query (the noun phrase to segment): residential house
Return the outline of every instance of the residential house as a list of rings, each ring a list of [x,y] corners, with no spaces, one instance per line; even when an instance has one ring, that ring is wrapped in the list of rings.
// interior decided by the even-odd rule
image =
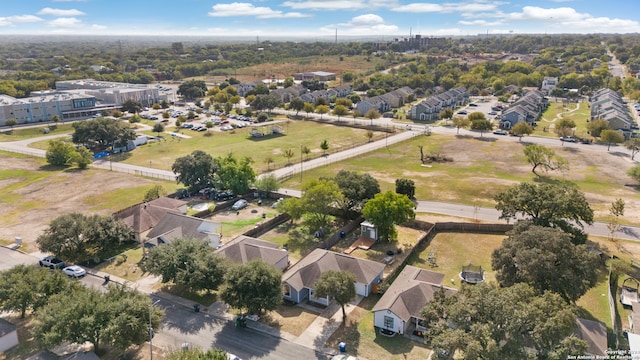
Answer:
[[[299,97],[307,92],[307,89],[303,86],[299,85],[290,86],[285,88],[279,88],[270,92],[270,93],[275,95],[279,97],[282,103],[288,103],[293,99]]]
[[[152,246],[156,246],[162,244],[169,244],[177,238],[184,238],[196,240],[203,240],[208,242],[211,247],[218,248],[220,244],[221,233],[220,235],[221,224],[215,223],[211,221],[172,212],[167,212],[158,222],[156,226],[147,234],[147,240],[145,245]]]
[[[575,331],[575,335],[587,343],[587,348],[586,355],[597,356],[604,356],[608,355],[607,351],[608,349],[607,332],[606,325],[602,322],[584,319],[582,318],[577,318],[576,321],[577,327]]]
[[[289,262],[288,251],[279,248],[278,244],[256,238],[241,235],[220,247],[216,252],[226,258],[236,263],[245,264],[253,260],[258,259],[270,264],[283,271],[288,267]]]
[[[14,347],[19,345],[19,342],[17,332],[17,326],[7,321],[0,317],[0,353],[3,353],[8,350]]]
[[[294,74],[294,80],[303,81],[317,80],[320,81],[329,81],[337,79],[335,73],[320,71],[316,71],[312,72],[302,72]]]
[[[330,94],[329,94],[328,90],[318,90],[308,93],[302,94],[300,97],[303,101],[308,102],[314,104],[318,101],[319,98],[322,98],[326,100],[327,104],[329,103]]]
[[[134,205],[119,211],[113,214],[114,219],[122,221],[133,229],[137,242],[144,238],[144,233],[156,226],[160,220],[169,212],[182,214],[186,214],[187,208],[186,202],[184,201],[167,197],[161,197],[154,200]]]
[[[249,83],[238,84],[230,85],[234,87],[235,87],[237,91],[239,96],[244,97],[246,97],[256,86],[259,82],[251,82]]]
[[[416,332],[420,336],[426,329],[424,321],[420,313],[427,303],[433,300],[435,293],[443,288],[446,295],[453,295],[458,290],[442,286],[444,274],[434,272],[412,266],[406,265],[402,271],[373,308],[374,318],[374,326],[401,334]]]
[[[381,114],[387,111],[391,110],[391,107],[385,98],[381,96],[376,96],[367,98],[359,102],[355,105],[356,110],[360,111],[360,114],[364,116],[369,110],[376,109]]]
[[[519,122],[523,121],[532,126],[536,124],[535,123],[540,117],[543,111],[548,105],[548,100],[540,90],[532,89],[525,92],[524,95],[516,99],[508,108],[503,111],[500,123],[500,127],[504,129],[510,129]]]
[[[346,97],[352,93],[353,91],[351,86],[349,85],[344,85],[333,88],[331,88],[327,90],[329,94],[330,97],[335,97],[337,98]]]
[[[558,83],[558,77],[544,77],[540,90],[548,95],[549,94],[550,94],[553,89],[555,89]]]
[[[316,249],[306,256],[284,273],[283,278],[283,295],[285,299],[296,303],[300,303],[306,300],[325,305],[329,304],[329,298],[318,298],[314,296],[314,284],[320,277],[323,272],[331,270],[338,271],[347,271],[351,273],[355,276],[356,280],[355,286],[357,295],[368,297],[373,291],[374,286],[382,280],[385,264],[379,263],[374,261],[362,259],[343,254],[321,249]]]
[[[596,90],[590,98],[591,120],[602,119],[608,121],[610,129],[619,130],[628,140],[632,135],[632,129],[635,125],[635,121],[627,105],[619,93],[607,88]]]
[[[453,109],[469,102],[469,94],[464,87],[458,87],[430,97],[411,107],[407,116],[411,119],[426,121],[430,121],[439,120],[440,112],[445,109]]]

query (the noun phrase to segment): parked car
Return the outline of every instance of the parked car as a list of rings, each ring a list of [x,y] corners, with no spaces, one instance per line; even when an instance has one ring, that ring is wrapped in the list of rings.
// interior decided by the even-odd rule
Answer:
[[[458,111],[457,114],[462,115],[467,115],[467,111],[465,110],[460,110],[462,111]]]
[[[565,142],[577,143],[577,139],[570,136],[565,136],[567,137],[560,137],[561,142],[562,141]]]
[[[472,107],[477,107],[478,105],[474,103],[470,103],[469,106]]]
[[[70,277],[76,278],[80,278],[85,276],[86,275],[86,271],[85,269],[81,267],[76,265],[72,265],[72,266],[65,267],[63,270],[64,273]]]
[[[239,210],[247,206],[248,204],[247,200],[241,199],[237,201],[232,205],[232,209],[235,210]]]
[[[42,267],[46,267],[51,269],[58,268],[56,269],[61,269],[65,267],[65,263],[61,260],[53,256],[48,256],[39,260],[39,265]]]
[[[496,129],[498,130],[493,131],[493,134],[500,135],[507,135],[507,132],[501,129]]]
[[[492,112],[488,112],[488,115],[497,115],[497,112],[495,111],[490,111]]]

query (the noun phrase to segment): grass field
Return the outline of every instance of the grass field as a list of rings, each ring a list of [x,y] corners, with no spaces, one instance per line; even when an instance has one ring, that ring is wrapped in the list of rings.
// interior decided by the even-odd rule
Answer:
[[[50,132],[47,134],[44,133],[44,127],[16,128],[12,130],[5,130],[0,133],[0,142],[16,141],[21,140],[27,139],[40,136],[53,135],[68,133],[73,132],[73,128],[71,124],[60,124],[58,125],[53,125],[49,126]]]
[[[551,102],[549,107],[544,111],[532,135],[546,137],[550,137],[554,138],[558,137],[553,128],[556,121],[563,117],[574,121],[576,125],[574,132],[574,136],[578,137],[591,139],[587,129],[587,121],[590,117],[590,113],[589,104],[584,102],[580,103],[570,103],[564,104],[560,102]]]
[[[114,157],[114,161],[121,161],[126,163],[169,170],[176,158],[189,154],[195,150],[201,150],[211,154],[214,158],[232,153],[237,157],[250,156],[254,161],[253,168],[258,173],[266,172],[268,168],[284,167],[288,163],[300,163],[300,146],[306,146],[312,151],[308,156],[304,155],[304,159],[321,156],[320,143],[326,139],[329,144],[329,153],[335,152],[367,143],[366,130],[337,126],[309,121],[298,120],[283,122],[282,127],[286,135],[257,138],[251,138],[249,134],[249,128],[238,129],[234,131],[222,132],[211,130],[212,136],[205,136],[206,132],[196,132],[188,130],[181,131],[192,139],[182,139],[175,137],[170,137],[165,141],[147,144],[138,148],[134,151]],[[283,155],[287,149],[293,150],[294,156],[289,160]],[[383,133],[375,133],[373,140],[385,137]],[[267,165],[267,159],[272,159],[271,163]],[[156,135],[149,131],[148,135]]]

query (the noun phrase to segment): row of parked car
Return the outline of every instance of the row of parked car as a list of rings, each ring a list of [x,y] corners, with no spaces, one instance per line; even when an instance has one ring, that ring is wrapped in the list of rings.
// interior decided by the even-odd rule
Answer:
[[[65,266],[66,264],[61,260],[53,256],[47,256],[39,260],[39,265],[53,270],[56,269],[62,269],[63,273],[64,273],[70,277],[76,278],[80,278],[86,276],[86,270],[78,265]]]

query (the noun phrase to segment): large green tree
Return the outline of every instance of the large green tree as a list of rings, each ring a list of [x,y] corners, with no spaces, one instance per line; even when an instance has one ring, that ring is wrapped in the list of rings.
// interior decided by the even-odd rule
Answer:
[[[606,130],[610,128],[609,126],[609,122],[603,119],[594,119],[587,124],[587,129],[589,130],[589,134],[594,137],[600,137],[601,134],[603,130]]]
[[[640,138],[635,137],[637,138],[631,138],[630,140],[626,141],[624,145],[627,149],[631,151],[631,160],[634,160],[635,156],[640,150]]]
[[[140,112],[142,109],[142,104],[139,102],[135,100],[131,99],[128,99],[122,103],[121,108],[122,112],[136,113]]]
[[[456,117],[452,119],[452,124],[457,130],[456,134],[460,134],[459,133],[460,128],[467,128],[471,125],[471,121],[466,117]]]
[[[484,132],[484,131],[488,131],[492,130],[493,126],[489,120],[484,119],[481,119],[472,121],[470,126],[472,130],[476,130],[480,131],[482,137]]]
[[[296,112],[296,116],[298,116],[299,111],[303,110],[304,108],[305,102],[300,98],[295,98],[291,100],[289,104],[289,110],[295,110]]]
[[[309,226],[313,229],[327,229],[334,204],[342,202],[344,197],[338,185],[335,181],[328,179],[319,179],[313,180],[303,186],[303,193],[301,199],[301,204],[303,213],[308,215]]]
[[[402,194],[406,195],[409,199],[414,199],[415,197],[415,183],[413,180],[405,178],[398,178],[395,182],[395,192],[398,194]]]
[[[238,309],[245,310],[250,314],[260,314],[264,311],[273,310],[282,302],[282,286],[281,281],[282,273],[276,267],[261,260],[254,260],[245,264],[233,266],[226,273],[224,279],[224,284],[220,291],[220,296],[222,300],[231,306]]]
[[[76,154],[76,149],[74,145],[68,142],[64,141],[60,139],[54,139],[49,141],[49,144],[45,156],[47,161],[50,165],[59,166],[66,166],[71,164],[75,158]]]
[[[343,315],[343,322],[346,321],[346,316],[345,305],[356,298],[356,290],[355,286],[356,278],[351,272],[345,271],[339,271],[329,270],[322,273],[314,285],[315,297],[322,298],[328,297],[330,300],[334,300],[341,306]]]
[[[136,139],[136,133],[126,124],[110,118],[98,118],[90,120],[72,123],[74,130],[72,137],[72,141],[76,144],[80,144],[84,145],[90,149],[96,148],[101,149],[105,149],[109,147],[118,147],[126,145],[127,141]]]
[[[408,220],[415,218],[415,211],[414,213],[415,204],[405,195],[387,191],[388,192],[376,194],[374,198],[366,202],[363,208],[362,213],[364,218],[374,224],[378,232],[378,236],[382,239],[387,241],[394,240],[397,235],[395,225],[403,223]]]
[[[496,278],[501,286],[511,286],[517,283],[524,282],[530,285],[540,293],[549,290],[559,294],[566,302],[574,302],[587,292],[597,281],[597,268],[599,263],[596,255],[590,252],[586,245],[574,245],[571,241],[571,236],[559,229],[534,225],[529,221],[520,221],[515,224],[514,229],[508,232],[507,237],[499,248],[495,249],[492,255],[492,268],[496,273]]]
[[[149,251],[147,257],[143,260],[142,267],[145,271],[161,277],[163,283],[172,282],[196,291],[203,290],[210,292],[218,289],[222,282],[225,271],[228,264],[206,241],[202,241],[183,238],[178,238],[169,245],[157,246]]]
[[[625,138],[624,137],[620,131],[616,130],[604,129],[606,130],[602,130],[601,135],[600,133],[601,140],[607,144],[607,151],[611,150],[610,149],[611,144],[618,144],[624,142]]]
[[[257,190],[263,193],[268,197],[270,197],[271,193],[278,190],[280,188],[280,184],[275,174],[266,174],[257,179],[254,183]]]
[[[511,131],[516,135],[519,137],[519,141],[521,141],[523,136],[532,134],[533,132],[533,127],[527,123],[523,121],[520,121],[514,125]]]
[[[519,284],[509,287],[498,287],[494,285],[481,284],[474,286],[465,285],[459,292],[451,296],[446,296],[443,288],[436,292],[433,300],[422,310],[422,316],[426,320],[428,329],[425,334],[427,344],[433,349],[434,359],[448,360],[453,358],[469,360],[484,359],[567,359],[569,355],[583,355],[587,349],[586,343],[573,335],[576,324],[576,309],[562,300],[559,295],[549,292],[539,295],[528,284]]]
[[[36,311],[47,303],[49,297],[55,294],[69,292],[76,288],[81,286],[78,282],[72,281],[64,274],[58,271],[50,271],[49,269],[27,265],[18,265],[10,269],[0,273],[0,310],[5,311],[14,311],[20,313],[21,318],[24,318],[27,310],[31,310]]]
[[[497,203],[496,209],[501,212],[500,219],[514,219],[519,215],[527,219],[531,219],[534,225],[549,227],[557,227],[572,235],[572,241],[576,244],[582,244],[586,242],[586,235],[582,230],[584,226],[583,222],[589,225],[593,224],[593,211],[586,199],[585,195],[572,183],[543,183],[539,184],[521,183],[511,187],[497,195],[495,199]]]
[[[188,187],[193,191],[197,191],[204,188],[211,186],[215,172],[217,169],[216,165],[212,157],[203,151],[199,150],[195,150],[189,155],[177,158],[172,165],[172,171],[177,174],[176,181],[183,184]]]
[[[640,182],[640,164],[639,164],[632,167],[627,171],[627,175],[628,175],[635,180],[635,181]]]
[[[36,242],[40,251],[53,254],[66,261],[80,263],[95,259],[100,259],[103,254],[117,246],[133,239],[133,230],[123,222],[115,220],[112,216],[88,215],[77,213],[70,213],[58,217],[51,221],[47,229],[37,238]]]
[[[568,161],[564,158],[555,154],[555,151],[540,144],[532,144],[525,147],[524,152],[528,162],[533,166],[532,171],[534,174],[539,175],[535,170],[539,167],[546,171],[556,171],[554,170],[563,171],[568,169]]]
[[[216,158],[217,170],[215,178],[222,188],[231,190],[236,194],[241,195],[247,193],[256,176],[255,172],[251,166],[253,160],[249,157],[245,157],[239,160],[230,153],[224,157]]]
[[[100,353],[101,345],[108,345],[117,349],[123,350],[132,345],[140,345],[149,339],[149,318],[151,314],[151,323],[153,331],[159,329],[165,312],[154,306],[150,312],[151,299],[138,291],[118,286],[110,286],[106,293],[93,288],[80,287],[71,291],[57,294],[49,298],[47,304],[37,313],[34,320],[33,333],[34,337],[47,347],[54,347],[64,342],[81,343],[89,341],[94,345],[96,352]]]
[[[376,194],[380,192],[379,182],[368,173],[360,174],[354,171],[340,170],[333,179],[340,189],[343,195],[343,200],[339,203],[344,212],[346,213],[353,210],[360,210],[366,201],[373,198]]]
[[[204,96],[207,92],[207,86],[203,80],[190,80],[182,83],[177,90],[177,94],[181,95],[185,98],[191,100]]]

